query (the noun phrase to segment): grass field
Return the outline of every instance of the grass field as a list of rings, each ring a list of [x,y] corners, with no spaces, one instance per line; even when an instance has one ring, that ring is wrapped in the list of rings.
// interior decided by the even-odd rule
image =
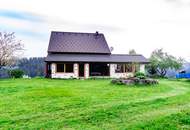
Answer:
[[[162,130],[185,129],[190,129],[190,81],[160,80],[160,84],[152,87],[144,86],[129,87],[123,86],[118,86],[110,84],[110,80],[62,80],[40,79],[5,79],[0,81],[0,129],[54,129],[52,130],[61,129],[68,130],[77,129],[86,130],[84,129],[94,130],[98,129],[103,130],[122,130],[126,129],[133,130],[147,129],[152,130],[158,129]]]

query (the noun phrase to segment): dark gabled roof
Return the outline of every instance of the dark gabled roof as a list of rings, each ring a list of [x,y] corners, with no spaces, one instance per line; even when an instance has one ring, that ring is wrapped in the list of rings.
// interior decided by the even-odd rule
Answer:
[[[57,32],[53,31],[52,33],[51,31],[51,35],[49,43],[48,52],[51,53],[83,53],[102,54],[111,54],[111,53],[108,46],[104,36],[103,34],[97,32],[95,33],[85,33],[67,32]]]
[[[45,60],[47,62],[99,62],[116,63],[129,63],[133,62],[140,63],[149,63],[148,61],[144,56],[140,55],[132,55],[116,54],[106,55],[90,54],[92,55],[84,54],[48,54],[48,55]]]

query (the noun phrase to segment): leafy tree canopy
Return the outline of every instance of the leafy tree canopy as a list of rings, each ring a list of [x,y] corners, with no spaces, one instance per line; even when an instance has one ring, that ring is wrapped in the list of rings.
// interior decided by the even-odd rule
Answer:
[[[129,50],[129,54],[132,55],[133,55],[137,54],[135,50],[134,49],[130,49],[132,50]]]
[[[183,63],[183,59],[180,58],[178,59],[173,56],[168,54],[167,52],[163,52],[163,49],[158,49],[153,51],[149,60],[150,60],[150,64],[148,66],[149,72],[155,72],[159,74],[160,76],[164,77],[166,74],[168,69],[174,69],[176,70],[180,68],[181,67]]]

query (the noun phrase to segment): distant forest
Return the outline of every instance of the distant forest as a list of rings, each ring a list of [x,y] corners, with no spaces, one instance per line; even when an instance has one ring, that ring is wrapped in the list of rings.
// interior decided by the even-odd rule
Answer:
[[[9,77],[8,72],[9,69],[16,69],[14,68],[20,69],[24,71],[24,75],[26,75],[30,77],[34,77],[38,76],[43,77],[45,73],[44,70],[45,70],[45,66],[44,57],[35,57],[31,58],[23,58],[17,61],[15,65],[10,67],[5,67],[1,69],[0,70],[0,78],[5,78]]]

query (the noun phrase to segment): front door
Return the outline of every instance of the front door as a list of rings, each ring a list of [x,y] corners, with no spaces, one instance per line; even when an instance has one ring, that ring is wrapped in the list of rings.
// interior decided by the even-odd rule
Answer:
[[[82,63],[80,64],[79,65],[79,77],[84,77],[84,64]]]

